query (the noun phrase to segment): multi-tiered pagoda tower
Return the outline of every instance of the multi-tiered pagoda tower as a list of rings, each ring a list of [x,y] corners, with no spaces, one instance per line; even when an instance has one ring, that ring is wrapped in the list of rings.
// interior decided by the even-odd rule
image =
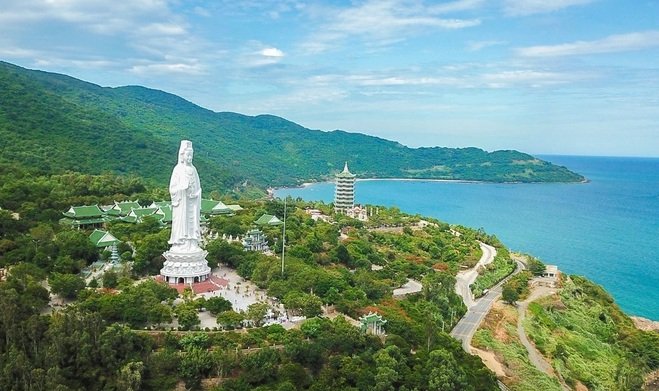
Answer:
[[[335,198],[334,202],[335,212],[344,213],[349,209],[354,208],[354,190],[355,178],[356,176],[349,171],[347,162],[346,161],[343,171],[336,176]]]

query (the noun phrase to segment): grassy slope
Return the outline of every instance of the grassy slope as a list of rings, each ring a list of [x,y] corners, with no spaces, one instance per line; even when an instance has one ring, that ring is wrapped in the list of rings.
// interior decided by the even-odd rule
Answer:
[[[542,353],[551,358],[554,367],[559,370],[568,384],[573,385],[580,381],[592,390],[614,390],[639,389],[643,375],[651,369],[656,369],[659,352],[659,334],[637,330],[630,319],[615,304],[612,299],[602,288],[583,278],[572,276],[564,285],[563,289],[558,297],[549,297],[529,305],[529,316],[525,325],[528,334]]]
[[[216,113],[200,107],[172,94],[136,86],[113,88],[104,88],[63,75],[27,70],[0,61],[0,134],[5,150],[13,146],[5,159],[31,165],[48,165],[55,169],[74,169],[85,172],[115,171],[120,172],[139,172],[145,177],[161,182],[165,181],[175,160],[173,154],[180,139],[190,137],[195,143],[199,171],[213,188],[232,186],[247,180],[260,186],[290,184],[312,179],[319,179],[342,168],[344,160],[349,160],[354,171],[365,177],[451,178],[498,181],[578,181],[583,178],[563,168],[552,165],[516,151],[500,151],[489,153],[476,148],[453,149],[447,148],[427,148],[411,149],[394,142],[374,137],[340,131],[326,132],[310,130],[284,119],[269,115],[251,117],[233,113]]]
[[[567,384],[573,387],[584,385],[590,390],[639,390],[642,384],[644,375],[659,366],[659,333],[645,332],[636,329],[630,319],[615,304],[610,296],[599,286],[581,277],[571,276],[564,284],[560,294],[544,298],[530,304],[527,318],[524,325],[527,334],[541,352],[561,375]],[[559,389],[556,380],[538,371],[528,362],[526,350],[519,342],[516,332],[517,313],[512,306],[502,306],[492,311],[474,337],[474,346],[496,352],[510,370],[510,379],[505,381],[512,390],[530,390]]]
[[[494,352],[505,366],[508,377],[502,381],[513,391],[541,390],[546,391],[560,391],[561,388],[557,380],[540,371],[528,360],[527,351],[519,340],[516,329],[517,319],[517,311],[511,306],[498,305],[494,307],[486,317],[480,329],[475,333],[472,344],[478,348]]]

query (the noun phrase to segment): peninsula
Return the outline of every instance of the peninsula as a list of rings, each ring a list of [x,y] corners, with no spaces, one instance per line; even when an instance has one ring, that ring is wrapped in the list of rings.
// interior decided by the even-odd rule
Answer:
[[[352,161],[351,167],[360,172],[361,177],[385,178],[449,179],[497,182],[582,182],[584,178],[564,167],[558,166],[521,152],[511,150],[487,152],[477,148],[446,148],[438,147],[410,148],[395,142],[361,134],[337,130],[328,132],[308,129],[282,118],[270,115],[248,116],[227,112],[213,112],[169,93],[137,86],[112,88],[102,87],[63,75],[25,69],[5,62],[0,62],[0,134],[4,147],[0,160],[56,172],[71,170],[89,173],[111,172],[137,175],[160,185],[168,182],[166,146],[182,139],[194,140],[197,145],[196,163],[208,190],[238,191],[243,195],[254,189],[260,196],[268,186],[298,185],[311,180],[324,180],[341,171],[346,160]]]

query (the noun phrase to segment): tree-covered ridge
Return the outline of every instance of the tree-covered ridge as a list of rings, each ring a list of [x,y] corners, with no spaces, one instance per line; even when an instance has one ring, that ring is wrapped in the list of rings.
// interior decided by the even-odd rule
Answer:
[[[223,262],[236,268],[240,275],[258,284],[286,305],[286,310],[311,318],[297,330],[285,330],[278,325],[231,333],[245,317],[253,321],[261,318],[232,311],[230,302],[186,298],[186,303],[171,308],[171,301],[177,292],[152,280],[138,283],[133,279],[157,272],[162,264],[162,253],[167,247],[168,230],[155,221],[134,224],[115,222],[109,228],[114,234],[135,247],[134,258],[129,250],[123,259],[132,261],[132,272],[105,273],[101,284],[119,291],[96,289],[100,281],[92,280],[86,288],[77,273],[100,255],[88,239],[89,232],[72,230],[57,223],[63,210],[78,204],[109,204],[112,200],[137,199],[146,202],[164,197],[165,189],[149,189],[139,178],[84,174],[43,175],[6,164],[0,166],[0,266],[8,268],[6,280],[0,283],[0,367],[0,389],[29,390],[53,389],[58,390],[165,390],[183,381],[189,389],[234,390],[402,390],[406,389],[495,390],[494,377],[477,358],[466,354],[447,333],[465,311],[462,301],[454,292],[456,271],[474,264],[480,256],[478,240],[502,247],[495,237],[462,227],[451,227],[439,221],[406,214],[394,208],[380,208],[366,223],[334,214],[335,224],[313,220],[304,210],[310,205],[331,216],[331,206],[288,199],[286,265],[282,275],[280,258],[243,250],[241,246],[218,239],[207,242],[209,263]],[[559,300],[547,300],[531,307],[530,334],[540,350],[564,365],[571,377],[590,385],[620,383],[619,389],[633,389],[638,377],[658,366],[656,333],[637,331],[602,289],[574,275]],[[234,216],[211,217],[210,228],[221,234],[243,234],[263,212],[283,217],[282,201],[240,201],[245,210]],[[316,318],[321,304],[334,306],[339,312],[355,317],[375,311],[387,320],[385,340],[363,334],[340,316],[334,320]],[[182,329],[195,328],[200,306],[217,315],[217,328],[227,331],[167,332],[161,330],[175,315]],[[46,280],[52,292],[75,301],[73,305],[46,316],[49,299]],[[394,298],[391,291],[410,278],[421,280],[423,288],[419,293]],[[618,363],[620,371],[587,371],[582,353],[599,358],[597,368]],[[281,250],[281,227],[264,227],[278,255]],[[517,345],[508,342],[506,353],[518,358]],[[586,340],[582,335],[592,335],[598,339]]]
[[[304,212],[305,203],[289,200],[287,221],[288,251],[285,274],[281,275],[279,259],[243,249],[220,239],[207,243],[210,263],[223,262],[236,267],[240,274],[267,289],[269,294],[280,299],[291,313],[312,317],[320,313],[320,304],[334,304],[339,311],[355,316],[371,311],[383,313],[389,321],[387,341],[365,335],[344,320],[311,319],[298,330],[285,331],[277,325],[243,334],[213,332],[198,335],[173,335],[162,332],[144,333],[135,331],[169,322],[175,314],[182,329],[194,327],[199,306],[217,312],[218,328],[235,328],[230,303],[213,303],[199,299],[171,308],[174,290],[151,280],[136,283],[127,272],[103,274],[103,288],[116,288],[120,291],[97,289],[99,282],[93,279],[87,288],[77,273],[99,256],[88,239],[89,232],[74,230],[56,223],[69,204],[108,204],[112,198],[149,200],[160,197],[159,191],[150,191],[136,178],[74,174],[46,176],[4,164],[1,191],[4,209],[0,213],[0,264],[8,270],[6,282],[0,282],[0,301],[6,309],[0,317],[0,388],[20,390],[170,389],[180,380],[190,388],[199,388],[202,380],[219,382],[218,390],[280,389],[321,390],[330,388],[370,390],[443,388],[481,390],[495,389],[494,378],[477,359],[469,356],[445,333],[464,311],[461,301],[452,291],[454,270],[478,257],[474,230],[456,237],[445,224],[435,221],[425,229],[411,229],[421,218],[383,207],[368,225],[339,215],[335,225],[313,220]],[[109,227],[113,233],[136,248],[123,259],[132,261],[132,278],[158,272],[169,233],[154,220],[139,224],[115,222]],[[211,220],[211,229],[221,233],[243,234],[263,212],[282,216],[283,202],[251,202],[244,202],[245,212],[232,217],[219,216]],[[396,302],[390,292],[411,276],[424,281],[424,291]],[[74,301],[72,305],[48,315],[49,294],[43,283],[47,280],[52,292]],[[280,250],[281,230],[272,226],[268,231],[273,246]],[[372,229],[381,224],[409,226],[389,233]],[[338,231],[342,227],[349,237],[341,240]],[[326,213],[331,213],[328,205],[318,205]],[[383,267],[372,271],[373,264]]]
[[[63,75],[28,70],[0,61],[0,148],[3,160],[60,171],[71,170],[93,173],[108,171],[137,174],[163,184],[174,163],[179,140],[185,138],[193,140],[196,153],[195,161],[204,182],[212,190],[232,188],[246,182],[258,186],[285,185],[326,178],[330,174],[341,169],[344,161],[350,161],[352,169],[362,177],[393,177],[480,180],[498,182],[581,181],[582,177],[567,170],[516,151],[498,151],[489,153],[476,148],[409,148],[395,142],[365,135],[338,131],[326,132],[310,130],[279,117],[264,115],[253,117],[232,113],[218,113],[205,109],[172,94],[137,86],[105,88]]]

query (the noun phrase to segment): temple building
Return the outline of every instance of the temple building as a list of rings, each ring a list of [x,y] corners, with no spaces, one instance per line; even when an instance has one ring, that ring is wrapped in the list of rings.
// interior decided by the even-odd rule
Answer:
[[[266,235],[260,230],[255,228],[248,231],[242,241],[244,249],[247,251],[256,251],[264,253],[269,253],[270,249],[268,245]]]
[[[368,212],[367,208],[363,206],[357,205],[352,208],[348,208],[343,212],[349,217],[357,219],[361,221],[368,221]]]
[[[89,236],[90,241],[98,248],[102,248],[111,251],[110,260],[113,264],[118,264],[120,260],[120,257],[118,252],[117,245],[120,241],[110,233],[106,231],[95,229]]]
[[[101,228],[108,219],[106,217],[104,212],[100,209],[98,205],[92,205],[88,206],[73,206],[67,211],[62,213],[65,217],[60,220],[60,224],[69,225],[78,229]]]
[[[162,215],[157,215],[158,208],[154,208],[150,207],[145,208],[139,207],[141,208],[134,208],[129,212],[127,216],[121,218],[122,221],[133,223],[139,223],[143,222],[145,217],[152,216],[160,221]]]
[[[346,161],[343,172],[336,175],[336,181],[334,205],[335,211],[338,213],[344,213],[349,209],[354,208],[354,190],[355,178],[356,176],[349,171],[347,162]]]
[[[269,225],[274,226],[283,225],[284,223],[277,217],[273,215],[263,214],[260,218],[255,221],[256,226],[257,225]]]
[[[202,215],[216,215],[227,214],[231,214],[235,212],[222,202],[213,200],[206,199],[202,199],[201,204],[201,211]]]
[[[115,201],[113,205],[103,207],[105,214],[109,217],[113,218],[117,218],[124,217],[129,215],[133,209],[137,209],[142,208],[138,201],[121,201],[119,202]]]

